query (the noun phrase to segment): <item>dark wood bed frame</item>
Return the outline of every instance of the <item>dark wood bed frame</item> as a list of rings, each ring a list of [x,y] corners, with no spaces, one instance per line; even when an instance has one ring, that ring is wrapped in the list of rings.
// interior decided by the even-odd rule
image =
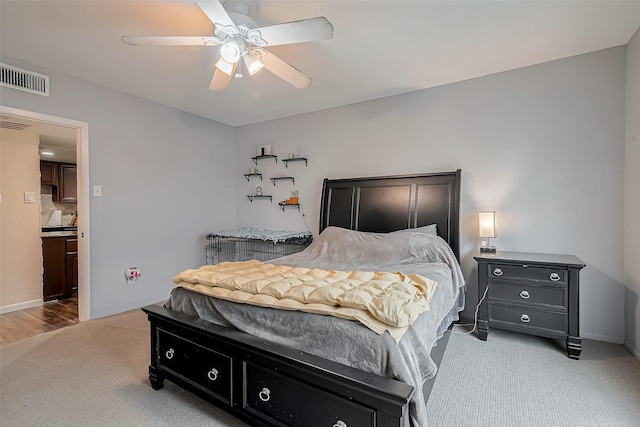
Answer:
[[[150,321],[151,345],[151,362],[149,368],[149,380],[154,389],[161,389],[166,379],[196,394],[253,426],[354,427],[370,426],[401,427],[408,416],[408,405],[414,387],[399,381],[375,375],[304,352],[154,305],[143,308]],[[453,172],[382,177],[324,180],[320,216],[320,232],[330,225],[361,231],[384,232],[437,224],[438,234],[448,242],[459,260],[459,207],[461,170]],[[439,365],[450,334],[446,332],[432,352],[435,363]],[[422,387],[427,400],[434,378]]]

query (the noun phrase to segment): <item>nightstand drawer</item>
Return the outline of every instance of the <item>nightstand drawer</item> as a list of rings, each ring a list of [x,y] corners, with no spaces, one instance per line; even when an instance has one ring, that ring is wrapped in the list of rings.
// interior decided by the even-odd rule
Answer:
[[[497,264],[489,263],[488,273],[490,278],[511,279],[509,278],[541,281],[566,285],[567,281],[567,273],[565,269],[559,268],[558,269],[552,268],[538,267],[523,265]]]
[[[500,322],[527,328],[539,328],[551,331],[556,331],[560,333],[566,333],[567,317],[565,314],[533,309],[532,308],[514,307],[503,306],[498,304],[489,304],[489,321],[494,322]]]
[[[566,309],[566,288],[549,286],[536,286],[513,282],[492,281],[490,285],[490,299],[496,299],[516,302],[522,304],[542,304],[557,307],[562,309]]]

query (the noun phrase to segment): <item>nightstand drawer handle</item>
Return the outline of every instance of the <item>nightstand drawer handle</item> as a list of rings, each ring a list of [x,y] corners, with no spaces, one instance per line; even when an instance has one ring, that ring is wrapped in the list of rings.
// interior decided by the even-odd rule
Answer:
[[[262,401],[266,402],[269,401],[270,397],[270,390],[267,388],[263,388],[261,392],[259,393],[259,397]]]
[[[499,268],[495,268],[493,272],[494,275],[497,276],[501,276],[503,273],[501,269]]]
[[[553,281],[559,281],[561,276],[556,273],[552,273],[551,275],[550,273],[550,280]]]
[[[333,427],[347,427],[347,424],[341,420],[337,420]]]
[[[217,369],[213,368],[207,373],[207,377],[212,381],[216,381],[218,377],[218,373]]]
[[[530,318],[527,314],[523,314],[522,316],[521,314],[520,320],[524,323],[529,323],[531,319]]]
[[[522,291],[521,291],[519,295],[520,295],[520,297],[524,299],[528,299],[530,296],[528,292],[529,291],[524,290]]]
[[[170,348],[165,354],[166,358],[170,360],[174,357],[174,349]]]

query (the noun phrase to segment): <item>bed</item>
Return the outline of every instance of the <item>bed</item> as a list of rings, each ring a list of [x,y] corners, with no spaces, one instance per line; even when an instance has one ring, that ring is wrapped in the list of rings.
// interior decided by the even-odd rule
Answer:
[[[268,261],[274,265],[296,269],[312,267],[321,271],[401,271],[405,276],[425,277],[438,282],[429,300],[430,309],[417,316],[411,325],[403,328],[398,339],[397,330],[377,334],[358,321],[295,310],[284,310],[244,304],[198,292],[182,275],[164,306],[153,305],[143,308],[149,317],[151,332],[151,358],[149,380],[153,389],[160,389],[167,379],[215,404],[251,425],[262,426],[423,426],[427,424],[426,403],[448,340],[448,329],[464,306],[463,279],[458,262],[459,202],[461,170],[452,172],[412,175],[324,180],[321,203],[319,236],[302,252]]]

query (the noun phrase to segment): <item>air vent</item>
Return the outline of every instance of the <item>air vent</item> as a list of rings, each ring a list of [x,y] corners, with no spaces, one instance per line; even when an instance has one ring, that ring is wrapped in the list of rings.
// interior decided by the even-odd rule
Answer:
[[[21,131],[30,127],[31,125],[29,124],[14,122],[4,120],[0,120],[0,128],[2,128],[14,130]]]
[[[0,63],[0,85],[44,96],[49,96],[49,78],[48,76],[36,73],[30,71]]]

